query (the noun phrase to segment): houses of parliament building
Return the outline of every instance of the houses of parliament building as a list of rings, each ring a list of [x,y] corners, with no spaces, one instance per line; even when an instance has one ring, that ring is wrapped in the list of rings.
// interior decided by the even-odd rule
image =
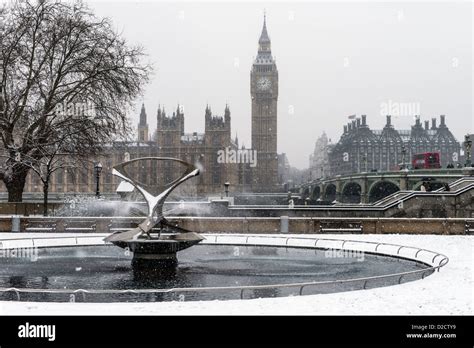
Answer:
[[[367,124],[366,115],[362,115],[361,117],[353,120],[343,127],[343,132],[337,144],[330,144],[321,140],[325,147],[316,149],[313,155],[312,170],[314,174],[313,179],[322,176],[331,176],[372,171],[384,171],[399,170],[400,166],[410,164],[413,155],[428,152],[438,152],[440,156],[440,165],[445,168],[449,165],[459,164],[461,146],[447,126],[445,115],[441,115],[438,123],[436,118],[431,118],[431,125],[429,120],[425,120],[423,125],[419,116],[415,117],[415,122],[410,129],[396,129],[392,123],[391,115],[386,116],[386,124],[382,129],[378,130],[371,129]],[[320,156],[323,152],[326,156]],[[321,167],[325,171],[320,171]]]
[[[200,175],[192,180],[195,188],[195,194],[202,196],[224,192],[224,183],[229,183],[231,192],[277,192],[282,187],[279,172],[279,160],[288,166],[286,156],[277,154],[277,121],[278,71],[271,52],[271,43],[264,18],[263,28],[258,43],[258,53],[252,65],[250,83],[251,105],[251,129],[252,149],[239,148],[238,138],[231,138],[231,109],[226,105],[223,115],[214,115],[209,105],[204,109],[205,133],[185,133],[185,116],[182,107],[178,106],[175,111],[167,113],[163,106],[159,106],[156,115],[157,127],[155,132],[150,132],[146,107],[142,105],[138,126],[138,139],[132,142],[116,142],[105,145],[103,155],[84,167],[73,171],[59,170],[54,174],[50,187],[50,192],[56,193],[81,192],[95,192],[96,178],[94,171],[94,162],[101,162],[103,169],[100,178],[100,193],[114,193],[121,180],[111,174],[113,166],[124,161],[141,157],[166,157],[177,158],[197,165],[200,169]],[[137,163],[129,173],[144,183],[153,184],[156,179],[152,173],[164,177],[164,182],[170,182],[175,167],[153,168],[145,161],[139,168]],[[42,192],[41,180],[31,171],[26,182],[25,192]],[[241,156],[245,161],[237,161],[235,157],[219,158],[222,153],[248,154],[256,156],[253,162],[247,160],[253,156]]]

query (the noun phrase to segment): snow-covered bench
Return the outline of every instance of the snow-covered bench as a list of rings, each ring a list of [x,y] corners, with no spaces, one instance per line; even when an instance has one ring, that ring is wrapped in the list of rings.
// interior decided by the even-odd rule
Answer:
[[[362,222],[358,221],[320,221],[320,230],[319,228],[320,233],[363,233],[363,227]]]
[[[64,231],[67,232],[95,232],[97,227],[95,221],[93,220],[80,220],[76,221],[72,220],[70,221],[66,221],[64,224]]]
[[[38,219],[39,220],[31,219],[26,223],[25,230],[27,232],[55,232],[56,230],[56,221],[52,220]]]
[[[124,231],[137,227],[137,223],[125,221],[111,221],[111,223],[107,225],[110,232],[115,232]]]

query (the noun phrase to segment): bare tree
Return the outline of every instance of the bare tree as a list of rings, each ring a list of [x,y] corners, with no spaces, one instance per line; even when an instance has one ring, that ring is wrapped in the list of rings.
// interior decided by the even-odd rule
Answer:
[[[83,141],[80,135],[86,133],[83,129],[76,130],[72,128],[61,128],[62,138],[50,146],[41,146],[42,155],[39,160],[32,158],[23,158],[22,163],[28,166],[37,174],[41,181],[43,186],[43,215],[47,217],[48,211],[48,197],[50,184],[52,175],[58,171],[63,169],[71,171],[75,171],[79,168],[87,167],[89,160],[87,155],[89,150],[83,146],[88,147],[87,142]],[[71,132],[78,132],[78,134],[70,133]]]
[[[51,155],[50,157],[46,156],[42,158],[33,165],[32,164],[31,169],[37,174],[41,181],[43,186],[43,215],[46,216],[48,215],[48,202],[49,188],[52,175],[59,170],[64,169],[72,168],[76,168],[76,164],[74,161],[68,162],[63,159],[71,159],[71,157],[58,155],[59,156]]]
[[[6,184],[9,202],[21,201],[27,174],[31,168],[48,162],[52,154],[65,154],[86,156],[93,156],[99,153],[103,144],[127,135],[130,130],[126,115],[136,97],[142,94],[144,85],[149,79],[152,67],[142,62],[144,55],[143,48],[129,45],[113,28],[109,19],[98,19],[81,1],[64,3],[56,0],[29,0],[14,2],[4,9],[4,21],[0,36],[1,85],[3,92],[3,111],[0,116],[0,147],[6,159],[0,170],[0,179]]]

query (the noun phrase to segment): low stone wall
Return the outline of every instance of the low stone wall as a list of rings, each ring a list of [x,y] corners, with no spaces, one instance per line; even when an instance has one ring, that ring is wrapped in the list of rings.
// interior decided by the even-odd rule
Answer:
[[[291,217],[287,219],[289,224],[288,233],[320,233],[320,228],[322,224],[331,223],[342,221],[347,225],[362,226],[362,233],[375,234],[465,234],[466,223],[466,219],[429,219],[401,218],[349,218],[341,220],[340,218],[293,218]],[[281,229],[281,218],[181,218],[172,220],[187,229],[198,232],[218,232],[241,233],[280,233]]]
[[[204,233],[209,232],[240,233],[281,233],[286,230],[290,233],[320,233],[320,228],[329,224],[343,224],[350,227],[361,227],[361,232],[369,234],[457,234],[461,235],[466,233],[466,219],[420,218],[311,218],[282,217],[258,218],[251,217],[247,218],[198,217],[169,217],[170,222],[175,223],[182,227],[192,231]],[[26,231],[27,227],[43,220],[46,225],[55,224],[55,232],[65,231],[65,226],[69,225],[89,223],[96,225],[94,232],[110,232],[111,225],[119,223],[132,223],[137,224],[142,221],[144,217],[124,217],[120,218],[102,217],[70,217],[66,218],[56,217],[29,217],[21,216],[20,221],[20,231]],[[0,232],[12,232],[12,216],[0,217]]]
[[[11,203],[7,202],[0,202],[0,215],[23,215],[27,216],[32,215],[38,215],[43,214],[43,203],[37,202],[15,202]],[[48,214],[52,215],[65,204],[62,202],[49,202],[48,205]]]

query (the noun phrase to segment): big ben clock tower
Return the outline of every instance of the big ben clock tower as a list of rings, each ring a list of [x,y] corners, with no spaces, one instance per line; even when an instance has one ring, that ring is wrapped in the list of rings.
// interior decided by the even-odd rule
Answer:
[[[257,151],[257,164],[252,173],[253,178],[252,187],[254,191],[269,192],[277,190],[278,186],[278,168],[277,145],[277,110],[278,88],[278,73],[276,65],[271,53],[271,42],[267,32],[265,15],[262,32],[260,36],[259,43],[258,53],[251,70],[251,100],[252,136],[252,149]]]

